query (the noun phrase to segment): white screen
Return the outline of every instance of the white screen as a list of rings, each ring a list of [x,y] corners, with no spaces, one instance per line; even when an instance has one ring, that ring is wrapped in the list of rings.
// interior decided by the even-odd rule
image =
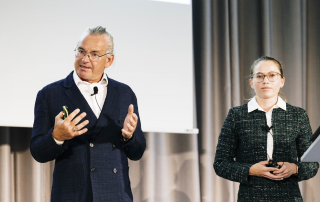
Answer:
[[[173,3],[188,4],[190,5],[191,4],[191,0],[153,0],[156,1],[169,2]]]
[[[0,112],[0,126],[10,126],[33,127],[34,104],[37,92],[43,87],[48,84],[66,77],[74,68],[74,49],[81,35],[86,29],[100,25],[106,28],[114,37],[115,49],[115,63],[105,71],[109,77],[129,85],[137,95],[142,126],[144,131],[185,131],[193,128],[193,85],[192,26],[191,5],[142,0],[115,0],[101,1],[97,0],[89,1],[80,0],[64,1],[13,0],[0,2],[0,24],[2,28],[0,34],[1,75],[0,86],[1,99]]]

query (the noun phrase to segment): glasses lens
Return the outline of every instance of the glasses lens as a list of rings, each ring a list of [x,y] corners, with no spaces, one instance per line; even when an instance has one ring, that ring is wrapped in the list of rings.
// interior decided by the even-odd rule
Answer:
[[[76,49],[78,50],[75,50],[75,56],[78,58],[84,58],[87,54],[89,58],[89,59],[93,61],[98,61],[96,60],[100,57],[95,53],[88,53],[85,51],[80,49]]]
[[[260,74],[260,73],[255,75],[254,78],[257,83],[258,81],[258,83],[263,81],[266,76],[267,78],[270,82],[273,82],[277,80],[279,76],[279,74],[277,73],[272,72],[270,73],[266,74],[268,75]]]
[[[89,54],[89,58],[93,61],[97,61],[99,59],[99,55],[96,53],[94,53],[90,52]]]
[[[84,58],[87,54],[89,58],[92,61],[98,61],[99,57],[102,57],[100,56],[95,52],[92,52],[88,53],[85,51],[81,49],[76,49],[75,52],[75,56],[78,58]],[[106,55],[109,53],[104,54]],[[102,56],[104,56],[103,54]]]
[[[264,78],[264,75],[262,74],[256,74],[254,78],[255,78],[256,82],[262,82]]]
[[[268,74],[268,77],[269,81],[273,81],[272,82],[276,80],[277,80],[278,76],[278,75],[279,74],[275,73],[272,72]]]
[[[75,49],[75,56],[78,58],[84,57],[85,53],[85,51],[77,49],[76,51]]]

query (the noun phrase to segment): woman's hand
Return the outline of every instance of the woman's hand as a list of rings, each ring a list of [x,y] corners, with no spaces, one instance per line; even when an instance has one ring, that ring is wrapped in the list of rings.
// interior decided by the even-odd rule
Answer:
[[[272,180],[283,180],[284,177],[283,172],[279,172],[281,169],[276,168],[272,167],[266,167],[266,166],[268,163],[268,161],[263,161],[258,163],[257,163],[251,166],[249,170],[249,175],[255,176],[268,178]],[[270,171],[273,171],[273,173],[277,172],[279,174],[275,175],[270,173]]]
[[[294,174],[297,174],[297,165],[293,163],[286,162],[282,163],[284,162],[278,162],[278,165],[282,165],[282,167],[278,170],[273,172],[274,175],[277,176],[283,176],[283,178],[287,178]]]

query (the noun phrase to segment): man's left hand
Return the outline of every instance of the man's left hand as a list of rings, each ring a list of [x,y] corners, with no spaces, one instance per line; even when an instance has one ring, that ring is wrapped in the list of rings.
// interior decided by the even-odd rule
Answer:
[[[122,136],[125,138],[131,138],[136,128],[138,120],[138,116],[134,113],[134,108],[132,104],[131,103],[128,109],[128,113],[125,119],[123,126],[122,132]]]

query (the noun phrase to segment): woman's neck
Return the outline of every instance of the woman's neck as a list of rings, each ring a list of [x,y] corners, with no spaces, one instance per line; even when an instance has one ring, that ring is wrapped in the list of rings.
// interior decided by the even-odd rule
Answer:
[[[277,96],[273,98],[264,99],[257,96],[255,98],[258,104],[263,110],[267,112],[276,104],[277,104],[278,98],[278,96]]]

